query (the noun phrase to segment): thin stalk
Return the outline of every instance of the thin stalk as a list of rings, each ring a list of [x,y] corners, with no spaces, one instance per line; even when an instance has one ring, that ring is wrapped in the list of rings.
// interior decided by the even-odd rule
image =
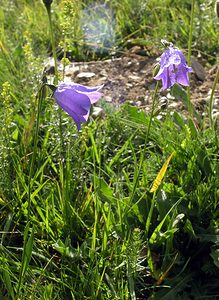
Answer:
[[[189,67],[191,64],[191,52],[192,44],[193,30],[194,20],[194,16],[195,0],[192,0],[191,12],[190,19],[189,37],[188,42],[188,55],[187,57]],[[192,120],[193,118],[193,109],[192,105],[191,100],[190,86],[189,85],[187,89],[188,97],[188,108],[189,114],[191,118]]]
[[[98,198],[97,194],[94,193],[93,197],[94,207],[94,219],[93,231],[91,249],[90,256],[91,260],[93,260],[95,256],[94,256],[96,248],[97,234],[98,227],[99,211]],[[97,180],[96,175],[97,177],[96,168],[96,157],[94,152],[94,150],[92,154],[93,158],[93,165],[94,169],[93,174],[93,181],[94,191],[98,190],[97,189]]]
[[[55,43],[53,26],[52,21],[51,6],[49,5],[50,6],[46,6],[47,11],[48,15],[49,23],[50,35],[50,39],[52,48],[54,63],[55,72],[54,83],[55,85],[58,84],[59,75],[58,74],[58,70],[57,59]],[[59,132],[61,145],[62,153],[64,153],[64,142],[63,138],[62,121],[61,110],[59,107],[58,111],[59,119]]]
[[[37,106],[37,113],[36,126],[34,136],[34,143],[33,152],[31,160],[30,168],[29,173],[28,192],[28,214],[27,218],[29,222],[30,219],[31,201],[31,200],[32,180],[35,162],[36,160],[37,147],[38,139],[39,128],[40,120],[40,114],[42,103],[42,98],[43,100],[46,96],[46,86],[43,84],[40,88],[38,93],[36,97],[38,101]]]
[[[147,243],[148,251],[148,256],[147,260],[150,268],[153,275],[154,276],[156,277],[156,274],[155,265],[154,265],[151,251],[149,243],[149,230],[153,213],[155,205],[155,201],[156,191],[153,193],[153,197],[152,197],[150,209],[148,215],[145,226],[145,231]]]
[[[157,81],[157,82],[153,96],[152,103],[152,108],[151,110],[149,122],[147,132],[145,137],[144,146],[142,154],[140,158],[140,161],[137,175],[136,180],[135,180],[133,189],[131,197],[130,202],[131,203],[135,194],[136,189],[139,179],[140,174],[144,159],[147,147],[148,140],[152,123],[152,121],[154,113],[156,101],[156,96],[158,91],[159,85],[159,81]]]
[[[212,128],[213,130],[214,125],[212,113],[213,111],[214,94],[215,92],[216,86],[219,80],[219,66],[217,69],[217,72],[214,80],[212,89],[210,97],[209,106],[209,113],[210,125]]]
[[[155,206],[155,202],[156,190],[153,194],[153,196],[150,209],[146,222],[145,229],[147,238],[149,238],[148,233],[149,235],[149,230],[150,226],[153,213],[153,211]]]
[[[28,242],[29,241],[27,237],[31,222],[30,220],[31,206],[31,195],[33,183],[33,179],[34,167],[36,160],[37,147],[38,139],[39,128],[40,120],[40,116],[42,101],[46,96],[46,86],[43,84],[40,88],[37,95],[36,96],[37,101],[38,99],[37,106],[37,113],[36,126],[34,134],[34,143],[32,156],[30,165],[28,183],[28,206],[27,211],[28,209],[27,216],[27,223],[25,229],[26,234],[24,237],[23,253],[25,253],[22,255],[21,268],[19,278],[18,288],[17,293],[17,299],[21,299],[19,297],[20,293],[20,289],[25,275],[25,268],[26,254]]]
[[[48,17],[49,21],[50,37],[51,44],[52,48],[54,63],[55,73],[54,84],[57,84],[58,82],[58,72],[57,57],[56,52],[55,41],[53,31],[52,18],[51,13],[51,9],[50,5],[47,9]]]
[[[65,76],[66,60],[67,57],[66,52],[66,43],[64,38],[64,45],[63,49],[64,53],[62,61],[63,65],[62,77],[63,81]]]

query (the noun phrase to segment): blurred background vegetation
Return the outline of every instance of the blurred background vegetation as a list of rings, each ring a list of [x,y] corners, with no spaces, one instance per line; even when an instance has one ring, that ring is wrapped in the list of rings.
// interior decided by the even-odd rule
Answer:
[[[160,40],[163,39],[172,42],[177,46],[183,49],[187,49],[187,44],[189,32],[189,25],[191,5],[191,1],[187,0],[132,0],[108,1],[54,0],[52,6],[55,31],[56,44],[60,51],[64,48],[73,60],[82,59],[86,60],[92,57],[98,57],[110,55],[119,55],[128,48],[134,45],[142,45],[149,54],[156,53],[160,46]],[[30,45],[35,57],[45,57],[45,53],[50,54],[50,46],[48,22],[45,9],[41,0],[35,0],[27,1],[21,0],[17,1],[13,0],[6,1],[2,0],[0,11],[0,24],[1,40],[6,48],[12,56],[24,51],[24,46]],[[195,18],[192,49],[193,53],[200,54],[208,58],[209,62],[215,62],[219,52],[219,38],[218,21],[214,12],[214,1],[208,0],[197,0],[195,3]]]

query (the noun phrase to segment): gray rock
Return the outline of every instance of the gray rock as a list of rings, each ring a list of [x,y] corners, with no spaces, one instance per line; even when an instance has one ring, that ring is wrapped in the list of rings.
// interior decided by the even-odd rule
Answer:
[[[82,79],[86,81],[88,81],[96,75],[95,73],[91,72],[82,72],[78,74],[77,74],[76,78],[78,79]]]
[[[205,70],[203,66],[199,63],[197,59],[193,57],[191,57],[191,66],[193,70],[193,71],[198,79],[202,81],[204,81],[206,76]]]
[[[95,106],[97,107],[93,107],[92,117],[94,118],[94,119],[98,117],[102,117],[104,114],[104,112],[102,108]]]
[[[105,96],[104,98],[106,102],[112,102],[112,97],[110,96]]]

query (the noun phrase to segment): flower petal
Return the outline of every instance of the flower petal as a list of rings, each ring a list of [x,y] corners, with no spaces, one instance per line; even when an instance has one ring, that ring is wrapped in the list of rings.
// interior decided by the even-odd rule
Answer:
[[[182,85],[187,86],[189,85],[189,81],[188,72],[192,72],[192,68],[187,66],[186,60],[183,54],[178,48],[170,47],[161,55],[160,64],[160,69],[158,73],[154,78],[154,79],[158,80],[162,80],[162,89],[164,90],[169,88],[175,84],[176,83],[178,83]]]
[[[89,98],[91,102],[91,104],[95,103],[96,102],[101,98],[102,94],[99,92],[98,92],[103,86],[104,85],[93,87],[89,87],[77,84],[74,84],[74,86],[75,90],[79,93],[83,93],[87,95]]]
[[[87,112],[90,108],[91,104],[89,98],[89,97],[84,94],[79,93],[73,89],[65,88],[60,89],[59,87],[58,87],[54,94],[55,99],[60,106],[64,109],[63,106],[68,107],[73,111],[78,114],[83,115],[87,113]]]
[[[82,120],[82,118],[68,108],[65,109],[63,108],[73,119],[75,121],[78,131],[79,131],[81,127],[81,123],[86,121],[84,120]]]
[[[102,86],[94,87],[89,88],[85,86],[73,83],[63,83],[58,86],[59,87],[55,90],[54,97],[58,105],[71,116],[74,120],[77,126],[78,130],[80,130],[81,122],[85,122],[88,120],[91,104],[94,103],[100,99],[101,95],[102,94],[97,91],[102,88]]]
[[[70,85],[71,87],[79,92],[85,93],[89,93],[99,91],[102,87],[103,89],[103,85],[99,86],[91,87],[86,86],[75,83],[71,82],[73,83],[68,83],[69,87]]]
[[[169,88],[175,84],[176,82],[176,78],[175,71],[173,67],[174,66],[169,66],[168,68],[164,68],[160,74],[158,73],[156,77],[153,77],[157,80],[162,80],[162,90],[165,90]]]
[[[178,70],[176,74],[176,81],[180,84],[184,86],[189,86],[189,81],[188,72],[192,72],[192,68],[190,68],[185,66],[181,66]]]

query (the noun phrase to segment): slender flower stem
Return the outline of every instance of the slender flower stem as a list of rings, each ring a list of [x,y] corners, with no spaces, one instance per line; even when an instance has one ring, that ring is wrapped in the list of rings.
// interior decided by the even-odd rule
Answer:
[[[54,84],[57,84],[58,82],[58,72],[57,59],[55,43],[53,31],[52,19],[51,12],[51,8],[50,6],[45,8],[47,8],[48,17],[49,21],[50,35],[50,37],[52,49],[53,54],[54,62],[55,73]]]
[[[57,59],[55,43],[53,28],[52,19],[51,9],[51,5],[47,6],[46,7],[48,15],[50,32],[50,37],[52,49],[53,55],[55,72],[54,83],[55,85],[58,84],[59,75],[58,74],[58,70]],[[61,111],[59,108],[58,112],[59,118],[59,129],[60,141],[61,145],[62,153],[64,153],[64,142],[63,138],[62,121]]]
[[[194,16],[195,0],[192,0],[191,12],[190,21],[189,35],[188,46],[188,56],[187,58],[189,67],[191,64],[191,54],[192,42],[193,30],[194,20]],[[188,109],[191,119],[193,119],[193,109],[191,101],[190,88],[190,86],[189,85],[187,89],[188,95]]]
[[[20,290],[25,274],[25,266],[26,254],[28,242],[28,232],[30,228],[31,220],[30,221],[31,207],[31,195],[33,184],[34,164],[35,166],[37,149],[38,137],[40,120],[40,116],[42,101],[46,96],[46,87],[44,83],[43,83],[41,87],[40,87],[37,96],[36,94],[37,106],[37,113],[36,126],[34,136],[34,143],[32,156],[30,165],[28,183],[28,197],[27,218],[27,223],[25,229],[26,234],[24,236],[24,240],[22,260],[20,270],[19,280],[17,294],[17,299],[20,299],[19,294],[20,296]]]
[[[40,87],[40,88],[36,98],[38,100],[37,109],[37,113],[36,126],[34,136],[34,144],[32,156],[29,173],[28,193],[28,218],[27,216],[28,222],[30,219],[31,201],[31,195],[33,175],[34,167],[36,158],[37,148],[38,138],[40,119],[40,114],[42,102],[42,99],[45,99],[46,95],[46,88],[44,84]]]
[[[159,81],[157,81],[157,82],[153,96],[152,103],[152,107],[150,115],[150,117],[148,125],[147,132],[145,137],[144,146],[142,154],[140,158],[140,161],[137,175],[136,180],[135,180],[133,189],[132,194],[130,200],[131,203],[135,194],[136,189],[138,182],[141,170],[145,156],[149,136],[152,123],[152,121],[154,113],[156,101],[156,97],[159,87]]]
[[[188,42],[188,57],[187,55],[188,65],[192,64],[191,63],[191,56],[192,40],[193,32],[194,18],[194,14],[195,0],[192,0],[191,12],[190,21],[189,39]]]
[[[219,80],[219,68],[218,66],[216,76],[214,80],[212,89],[210,97],[209,108],[209,113],[210,125],[212,128],[213,130],[214,125],[212,113],[213,111],[214,93],[215,93],[216,86]]]

